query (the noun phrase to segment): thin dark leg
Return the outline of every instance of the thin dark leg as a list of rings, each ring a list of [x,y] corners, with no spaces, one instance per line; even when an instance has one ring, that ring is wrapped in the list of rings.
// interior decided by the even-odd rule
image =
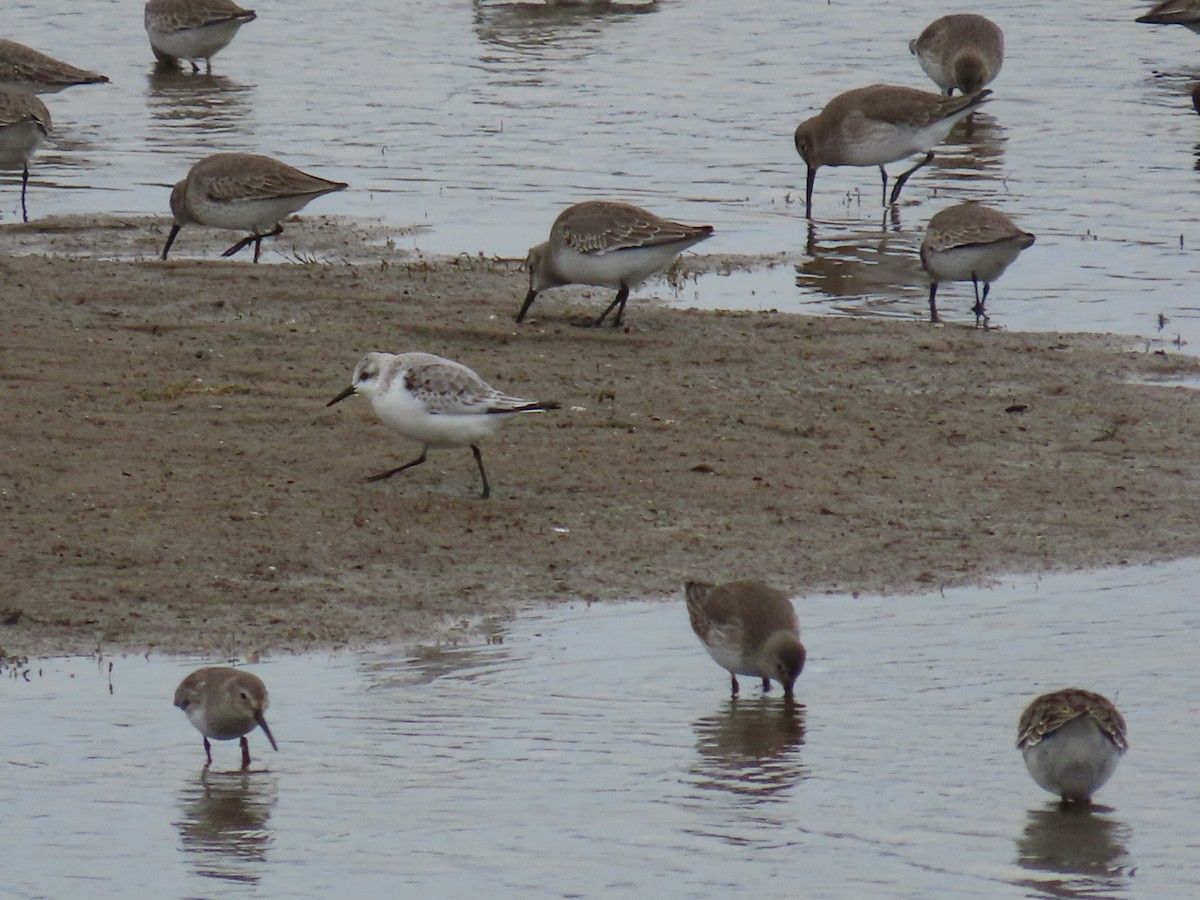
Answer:
[[[206,754],[206,766],[211,764],[212,760],[211,753],[211,746],[209,741],[206,736],[203,739],[203,743]]]
[[[739,684],[735,674],[731,672],[731,699],[736,699],[739,694]]]
[[[206,75],[212,75],[211,58],[206,58]]]
[[[990,283],[985,282],[981,298],[980,295],[978,281],[974,278],[972,278],[975,289],[976,299],[976,303],[972,310],[975,314],[976,318],[976,327],[987,327],[988,318],[985,312],[985,306],[987,297],[990,290]]]
[[[266,237],[273,237],[282,233],[283,229],[281,224],[277,224],[273,230],[265,234],[252,234],[242,239],[224,251],[221,255],[224,258],[230,257],[251,244],[255,244],[255,249],[254,262],[258,262],[262,239]]]
[[[890,199],[890,204],[896,203],[902,188],[911,175],[921,168],[929,164],[934,158],[934,153],[930,150],[923,159],[911,168],[897,178],[894,184]]]
[[[622,283],[614,299],[601,315],[593,322],[586,327],[600,327],[606,318],[614,309],[618,309],[616,317],[613,323],[613,327],[619,326],[626,300],[628,299],[629,291],[628,287]]]
[[[410,462],[390,470],[374,475],[370,476],[365,480],[368,482],[375,482],[389,478],[398,473],[424,463],[426,459],[427,448],[423,448],[421,455],[416,459]]]
[[[471,449],[478,466],[483,484],[482,498],[486,499],[490,497],[490,487],[482,459],[481,451],[477,446],[472,444]]]
[[[930,318],[930,323],[937,323],[941,321],[936,308],[936,294],[938,286],[938,282],[932,282],[930,286],[929,300]]]
[[[882,197],[881,202],[884,207],[888,206],[887,194],[888,176],[883,165],[879,165],[879,170],[881,175],[882,185]],[[894,198],[892,202],[894,203]]]
[[[762,677],[762,689],[764,693],[770,692],[771,684],[770,679],[766,677]]]
[[[199,73],[199,68],[194,59],[189,61],[193,73]]]
[[[811,209],[812,203],[812,197],[815,181],[816,169],[808,165],[806,181],[806,218],[812,219]]]
[[[26,202],[27,189],[29,178],[28,164],[23,167],[22,180],[21,202],[23,221],[28,223],[28,216]]]
[[[243,736],[240,738],[240,742],[242,753],[242,770],[244,771],[250,768],[250,756],[247,737]]]

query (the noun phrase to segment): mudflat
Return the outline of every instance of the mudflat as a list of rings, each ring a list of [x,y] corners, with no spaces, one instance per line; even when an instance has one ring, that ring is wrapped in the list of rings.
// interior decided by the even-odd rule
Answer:
[[[608,304],[609,290],[579,288],[542,294],[525,325],[512,322],[527,285],[519,265],[476,257],[430,258],[381,249],[337,263],[338,223],[308,224],[322,252],[273,265],[216,259],[230,235],[185,230],[176,251],[215,257],[157,262],[165,219],[0,228],[0,283],[6,327],[0,332],[0,497],[5,539],[0,561],[0,654],[15,655],[148,651],[238,655],[436,640],[534,603],[681,596],[683,580],[761,577],[799,598],[817,591],[913,592],[984,581],[1008,573],[1136,563],[1194,554],[1200,542],[1200,394],[1175,383],[1200,376],[1198,360],[1115,336],[1010,333],[958,325],[674,309],[652,299],[662,282],[634,293],[623,329],[575,327]],[[431,451],[427,463],[376,484],[364,478],[416,457],[421,449],[383,428],[361,397],[327,408],[364,351],[428,351],[460,360],[507,393],[562,403],[560,411],[519,417],[482,446],[494,495],[484,501],[469,449]],[[724,265],[717,257],[688,256],[687,265]]]

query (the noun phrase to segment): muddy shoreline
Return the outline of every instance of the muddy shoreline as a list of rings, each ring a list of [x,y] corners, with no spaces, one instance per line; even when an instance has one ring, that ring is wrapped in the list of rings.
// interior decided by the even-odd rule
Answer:
[[[156,261],[167,220],[148,219],[0,228],[0,266],[7,325],[0,349],[3,392],[0,500],[5,513],[0,650],[9,655],[155,651],[231,656],[436,640],[533,603],[679,596],[684,578],[763,577],[797,596],[819,591],[906,593],[987,580],[1010,573],[1137,563],[1195,554],[1200,540],[1200,417],[1195,389],[1159,383],[1200,377],[1200,362],[1116,336],[1005,333],[911,322],[677,310],[652,300],[663,283],[649,283],[630,301],[625,330],[575,328],[608,302],[607,292],[579,289],[546,293],[522,327],[512,322],[526,276],[512,262],[403,254],[383,239],[314,219],[300,228],[310,247],[292,263],[260,265],[211,258]],[[513,422],[483,447],[494,497],[481,501],[470,451],[432,451],[428,463],[385,482],[367,485],[364,476],[408,460],[419,450],[387,433],[361,398],[325,408],[369,349],[424,350],[461,360],[506,392],[563,403],[562,410]],[[228,235],[201,229],[181,235],[179,251],[197,255],[225,247]],[[696,267],[731,263],[700,256]]]

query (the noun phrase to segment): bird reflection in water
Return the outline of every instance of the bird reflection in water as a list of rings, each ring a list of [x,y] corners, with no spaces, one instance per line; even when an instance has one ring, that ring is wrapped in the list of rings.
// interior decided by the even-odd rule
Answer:
[[[799,752],[805,741],[805,706],[765,695],[757,701],[733,700],[726,702],[720,712],[696,720],[693,725],[699,759],[690,768],[697,785],[703,788],[728,792],[756,800],[770,799],[800,782],[808,774]]]
[[[800,303],[832,304],[833,310],[853,315],[925,316],[928,284],[921,269],[917,250],[921,236],[899,229],[899,210],[895,207],[885,215],[883,230],[865,225],[838,226],[831,223],[810,223],[804,253],[809,258],[795,266],[795,285],[806,297]],[[816,228],[821,228],[824,236],[820,237]],[[893,225],[892,231],[887,228],[889,220]]]
[[[187,782],[179,793],[180,816],[175,823],[180,835],[182,848],[188,856],[194,872],[199,876],[244,883],[255,883],[260,879],[274,835],[269,826],[271,811],[277,800],[278,786],[276,778],[266,772],[217,774],[206,771],[197,780]]]
[[[194,127],[207,132],[241,132],[247,130],[251,107],[253,86],[237,82],[225,76],[184,73],[178,69],[157,66],[148,77],[147,104],[154,123],[174,129],[180,127]],[[177,138],[173,130],[165,142],[174,146]]]
[[[1008,140],[1007,131],[996,116],[988,112],[978,111],[956,125],[947,138],[938,148],[931,170],[937,173],[937,179],[931,182],[935,194],[938,183],[971,181],[976,183],[970,186],[986,188],[998,187],[1004,176],[1003,167],[1005,148]],[[988,176],[983,183],[979,182],[980,176]]]
[[[1112,810],[1101,806],[1064,806],[1056,804],[1052,807],[1030,810],[1023,833],[1016,839],[1017,859],[1020,866],[1036,874],[1021,882],[1046,896],[1093,898],[1123,895],[1136,868],[1125,847],[1132,834],[1129,826],[1104,814]]]
[[[519,49],[532,49],[559,39],[571,39],[595,34],[612,22],[628,20],[631,16],[657,11],[657,3],[652,0],[645,2],[548,3],[544,2],[482,3],[477,1],[474,5],[475,28],[478,39],[484,43]]]

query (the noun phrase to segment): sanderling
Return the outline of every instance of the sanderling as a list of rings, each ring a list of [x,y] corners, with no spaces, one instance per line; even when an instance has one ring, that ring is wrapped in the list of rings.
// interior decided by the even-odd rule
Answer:
[[[940,321],[936,306],[936,294],[939,283],[947,281],[971,281],[975,288],[976,302],[972,309],[976,317],[976,325],[988,323],[984,307],[992,284],[1021,253],[1035,242],[1035,236],[1020,229],[1003,213],[975,202],[966,202],[940,211],[930,221],[920,251],[921,262],[931,279],[929,302],[931,323]],[[979,282],[984,284],[982,296],[979,291]]]
[[[191,724],[203,734],[207,767],[212,761],[210,739],[223,740],[239,739],[242,752],[242,770],[249,769],[250,757],[246,735],[256,727],[261,727],[275,751],[279,749],[263,715],[269,704],[268,692],[262,680],[247,671],[229,667],[210,667],[196,670],[183,679],[175,691],[174,705],[183,710]]]
[[[22,91],[0,90],[0,168],[20,168],[22,172],[21,203],[23,221],[28,221],[26,201],[29,176],[29,161],[51,131],[52,125],[50,114],[45,105],[35,95]]]
[[[530,287],[515,321],[522,321],[539,292],[548,288],[570,284],[583,284],[615,288],[618,294],[604,312],[591,325],[598,328],[613,309],[617,309],[612,326],[619,327],[629,293],[651,275],[666,268],[687,248],[711,236],[714,228],[708,225],[692,226],[669,221],[633,205],[607,201],[587,201],[566,208],[554,221],[548,241],[531,248],[527,259]]]
[[[1004,38],[1002,30],[986,17],[975,14],[951,14],[939,18],[926,27],[919,37],[909,43],[910,52],[917,57],[922,69],[949,97],[956,87],[962,94],[971,95],[988,85],[997,75],[1002,67],[1004,55]]]
[[[878,166],[882,177],[884,205],[895,205],[904,184],[913,173],[930,162],[934,156],[931,148],[945,139],[954,125],[986,101],[991,92],[986,89],[970,96],[948,97],[907,87],[879,84],[845,92],[832,99],[821,112],[797,126],[794,138],[796,149],[807,164],[806,199],[806,217],[811,218],[812,193],[817,170],[823,166]],[[916,154],[925,153],[923,159],[896,179],[889,200],[887,192],[888,177],[884,165]]]
[[[255,11],[243,9],[230,0],[150,0],[145,5],[144,23],[154,55],[162,63],[173,65],[180,59],[187,59],[194,73],[200,71],[196,60],[205,59],[207,74],[211,74],[211,58],[231,42],[240,27],[256,18]]]
[[[1049,792],[1058,795],[1064,803],[1087,802],[1110,778],[1128,747],[1125,721],[1113,704],[1101,695],[1077,688],[1069,688],[1042,695],[1031,702],[1019,719],[1017,746],[1022,752],[1027,768],[1037,784]]]
[[[308,174],[270,157],[243,153],[220,153],[206,157],[192,166],[186,178],[174,186],[169,200],[174,222],[161,255],[164,261],[183,224],[195,224],[234,230],[248,230],[253,232],[220,254],[228,258],[250,244],[254,244],[254,263],[259,261],[262,238],[280,235],[283,230],[280,220],[302,208],[317,197],[346,188],[346,184]]]
[[[758,581],[738,581],[717,586],[700,582],[687,582],[684,588],[691,627],[714,661],[731,673],[731,695],[735,697],[739,694],[738,674],[761,678],[764,692],[770,689],[770,679],[775,679],[783,686],[785,697],[793,698],[794,683],[805,665],[806,651],[800,640],[800,630],[794,608],[785,594]]]
[[[408,463],[369,477],[368,482],[379,481],[425,462],[428,449],[470,446],[479,469],[483,485],[482,498],[490,497],[490,486],[477,442],[496,431],[512,413],[537,412],[561,408],[559,403],[532,401],[504,394],[491,387],[471,369],[453,360],[422,352],[400,353],[370,352],[354,368],[350,385],[326,404],[331,406],[357,392],[366,396],[383,423],[405,437],[422,445],[420,456]]]
[[[68,87],[78,85],[110,82],[106,76],[67,64],[17,42],[0,39],[0,90],[24,91],[30,93],[55,93]]]

